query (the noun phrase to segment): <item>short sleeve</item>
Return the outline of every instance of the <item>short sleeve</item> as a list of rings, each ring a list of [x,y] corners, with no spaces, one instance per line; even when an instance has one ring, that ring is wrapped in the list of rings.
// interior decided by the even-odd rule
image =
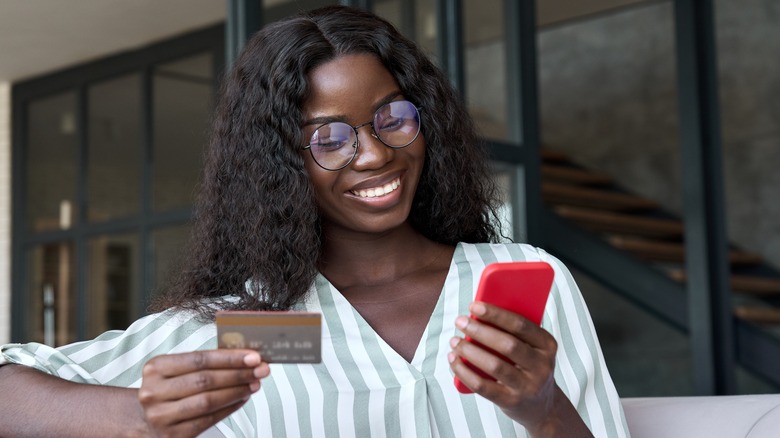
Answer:
[[[75,343],[56,348],[37,343],[0,345],[0,364],[16,364],[31,367],[43,372],[75,382],[127,387],[140,387],[143,364],[156,355],[216,348],[215,331],[213,324],[203,322],[193,314],[186,312],[164,312],[150,315],[136,321],[124,331],[109,331],[92,340]]]
[[[556,258],[538,248],[539,258],[549,263],[555,271],[554,282],[541,325],[554,336],[558,343],[555,376],[556,381],[563,391],[569,398],[594,435],[598,437],[629,437],[627,425],[618,394],[609,374],[592,320],[580,291],[569,270]]]

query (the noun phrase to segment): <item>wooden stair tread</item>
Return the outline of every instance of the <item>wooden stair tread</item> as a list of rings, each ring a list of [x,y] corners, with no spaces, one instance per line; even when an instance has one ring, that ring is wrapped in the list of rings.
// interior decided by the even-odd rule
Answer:
[[[762,295],[780,295],[780,279],[763,277],[759,277],[740,275],[733,275],[731,283],[734,290],[739,291],[749,292]]]
[[[557,206],[553,210],[562,217],[578,222],[587,229],[600,231],[648,236],[681,238],[683,234],[683,225],[679,220],[660,218],[644,217],[608,211],[591,209],[569,206]]]
[[[739,318],[745,320],[757,323],[768,324],[780,324],[780,309],[759,307],[737,306],[734,310],[735,315]]]
[[[553,150],[548,148],[542,147],[541,150],[541,160],[548,162],[564,162],[569,161],[567,155],[559,151]]]
[[[780,279],[775,278],[736,274],[730,275],[730,283],[731,289],[735,292],[745,293],[760,296],[775,296],[780,295]],[[687,281],[687,275],[682,269],[672,269],[666,273],[669,277],[678,282],[683,283]]]
[[[611,184],[612,180],[609,176],[596,172],[579,168],[547,164],[542,164],[541,169],[542,178],[545,180],[554,180],[573,184],[596,185],[604,185]]]
[[[644,210],[656,209],[659,206],[654,202],[634,195],[576,186],[566,184],[547,182],[543,182],[541,188],[545,201],[552,204],[561,204],[621,211]]]
[[[614,247],[630,252],[642,258],[658,261],[665,261],[683,263],[685,254],[685,248],[682,243],[672,242],[662,242],[618,235],[607,236],[607,241]],[[734,250],[729,251],[729,260],[732,265],[751,265],[760,264],[762,261],[761,257],[740,251]]]

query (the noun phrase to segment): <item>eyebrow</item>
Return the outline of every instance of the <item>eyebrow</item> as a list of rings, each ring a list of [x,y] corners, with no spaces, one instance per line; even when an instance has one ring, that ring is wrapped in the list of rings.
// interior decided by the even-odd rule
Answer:
[[[317,117],[310,119],[304,121],[303,126],[313,125],[315,124],[320,125],[336,121],[344,122],[346,123],[347,116],[342,114],[337,115],[325,116]],[[395,100],[397,97],[402,95],[402,93],[399,89],[386,96],[376,103],[372,111],[375,112],[381,107]]]

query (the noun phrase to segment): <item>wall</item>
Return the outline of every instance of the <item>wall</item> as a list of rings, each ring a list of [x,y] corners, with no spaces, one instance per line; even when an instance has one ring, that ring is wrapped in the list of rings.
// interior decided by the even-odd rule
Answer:
[[[544,28],[539,35],[539,71],[542,140],[550,147],[564,151],[576,161],[588,167],[606,172],[628,189],[661,203],[668,210],[679,213],[682,208],[676,76],[674,13],[671,1],[661,1]],[[780,173],[776,169],[780,162],[780,27],[780,2],[773,0],[748,0],[739,2],[716,0],[716,16],[728,229],[731,241],[762,256],[780,269]],[[688,339],[634,305],[609,292],[583,274],[575,273],[595,322],[609,368],[621,396],[686,395],[692,394],[690,350]],[[744,393],[774,392],[778,389],[739,369],[738,391]]]
[[[0,345],[10,341],[10,324],[11,310],[10,306],[11,292],[10,262],[11,254],[11,128],[11,99],[9,83],[0,83]]]
[[[544,29],[539,36],[540,99],[543,140],[548,146],[565,151],[581,164],[607,172],[630,190],[657,201],[674,213],[682,211],[679,154],[676,71],[674,44],[674,13],[671,1],[666,1],[624,9],[586,20],[572,22]],[[780,59],[780,4],[775,0],[751,0],[736,2],[716,1],[716,16],[728,229],[731,241],[744,248],[762,255],[774,266],[780,267],[780,196],[780,174],[775,170],[780,161]]]
[[[780,174],[776,169],[780,163],[780,79],[780,3],[776,0],[742,0],[738,2],[722,0],[716,2],[720,73],[725,171],[729,229],[732,240],[764,255],[776,267],[780,268]]]

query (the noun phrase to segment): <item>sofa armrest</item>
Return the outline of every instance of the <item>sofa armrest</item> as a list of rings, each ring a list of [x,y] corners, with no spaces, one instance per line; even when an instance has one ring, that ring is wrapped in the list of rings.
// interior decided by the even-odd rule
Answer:
[[[780,436],[780,394],[763,395],[670,397],[625,398],[621,400],[632,438],[643,438],[740,437],[759,438]]]

